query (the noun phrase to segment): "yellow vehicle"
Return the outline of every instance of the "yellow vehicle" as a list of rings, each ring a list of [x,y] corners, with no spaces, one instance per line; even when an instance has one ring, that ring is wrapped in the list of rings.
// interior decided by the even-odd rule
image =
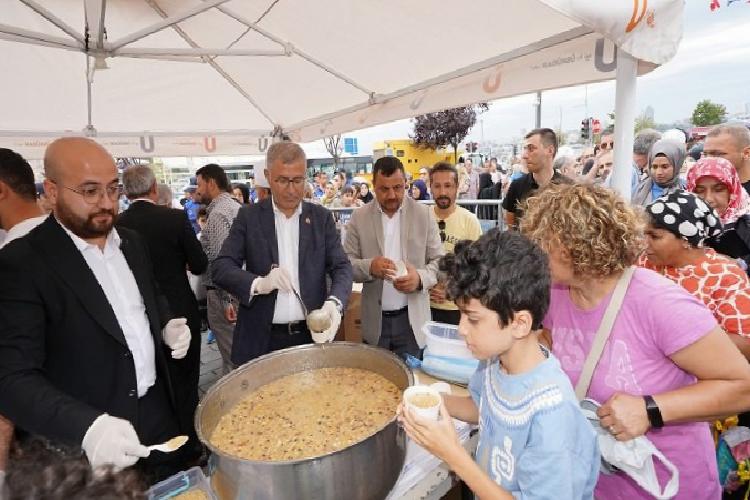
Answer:
[[[407,173],[411,174],[413,178],[417,178],[420,167],[425,167],[429,168],[439,161],[446,161],[450,163],[454,163],[454,156],[452,150],[444,149],[437,150],[420,148],[409,139],[395,139],[377,143],[373,145],[373,161],[385,156],[394,156],[400,159],[404,166]],[[461,156],[462,152],[460,149],[457,156]]]

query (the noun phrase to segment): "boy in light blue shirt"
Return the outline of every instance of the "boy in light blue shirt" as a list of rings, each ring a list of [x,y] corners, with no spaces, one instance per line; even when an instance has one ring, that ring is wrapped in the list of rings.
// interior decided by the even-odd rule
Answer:
[[[465,339],[470,350],[481,362],[470,383],[470,397],[444,396],[441,406],[441,419],[437,422],[423,419],[404,408],[400,408],[400,419],[408,435],[419,444],[446,462],[481,499],[591,499],[598,476],[600,457],[594,430],[580,411],[572,386],[556,358],[538,343],[537,336],[549,304],[550,280],[547,257],[540,249],[519,233],[492,230],[475,242],[459,242],[454,253],[442,259],[441,268],[448,277],[447,291],[461,309],[459,332]],[[479,425],[479,440],[475,462],[458,441],[452,421],[448,416]]]

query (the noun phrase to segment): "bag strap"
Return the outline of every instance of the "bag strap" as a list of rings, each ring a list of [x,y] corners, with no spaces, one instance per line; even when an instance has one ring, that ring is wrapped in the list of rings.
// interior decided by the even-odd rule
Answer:
[[[635,269],[632,265],[624,270],[613,291],[612,297],[606,309],[592,344],[591,349],[584,363],[583,368],[575,388],[575,392],[579,401],[585,398],[593,376],[594,371],[599,361],[612,330],[614,323],[621,308],[628,287]]]

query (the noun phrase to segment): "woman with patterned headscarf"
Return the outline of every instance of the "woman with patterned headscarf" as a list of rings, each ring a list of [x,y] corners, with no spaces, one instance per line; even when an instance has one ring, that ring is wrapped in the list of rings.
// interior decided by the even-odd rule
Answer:
[[[684,191],[676,191],[646,206],[649,222],[646,232],[646,252],[639,257],[638,265],[658,272],[681,286],[705,303],[720,325],[746,357],[750,358],[750,288],[750,282],[746,274],[734,261],[719,254],[705,244],[722,233],[721,221],[716,211],[694,194]]]
[[[687,190],[695,194],[716,210],[722,222],[724,232],[718,237],[708,241],[708,245],[719,253],[738,259],[739,263],[747,270],[750,263],[750,197],[742,186],[739,176],[732,163],[721,157],[707,157],[699,160],[688,172],[687,183]]]
[[[684,145],[669,139],[662,139],[653,144],[649,153],[647,167],[649,176],[640,183],[632,197],[632,204],[644,206],[659,198],[684,187],[680,183],[679,173],[686,156],[686,150]]]

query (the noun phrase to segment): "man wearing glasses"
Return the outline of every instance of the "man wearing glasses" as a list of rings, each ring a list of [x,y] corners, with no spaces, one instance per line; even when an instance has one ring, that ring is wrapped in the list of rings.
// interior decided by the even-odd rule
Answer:
[[[398,158],[386,156],[376,161],[373,170],[373,183],[376,201],[354,211],[347,226],[345,249],[353,268],[355,281],[363,283],[361,307],[362,327],[365,342],[390,350],[399,355],[419,356],[425,340],[421,328],[430,318],[428,290],[437,284],[438,259],[444,254],[434,216],[431,209],[405,195],[406,176],[403,165]]]
[[[97,143],[87,138],[62,138],[51,143],[45,154],[45,189],[54,213],[35,229],[0,252],[0,374],[0,409],[18,428],[60,443],[82,447],[93,468],[110,465],[120,469],[139,462],[151,480],[159,480],[185,468],[187,447],[170,454],[150,453],[146,445],[158,444],[187,431],[178,422],[165,358],[183,359],[190,345],[190,332],[183,318],[172,319],[165,301],[157,292],[152,265],[144,243],[136,233],[124,228],[114,229],[120,194],[117,167],[108,152]]]
[[[608,129],[602,133],[599,144],[599,152],[600,154],[608,151],[612,151],[614,147],[614,135],[612,130]]]
[[[434,213],[438,224],[439,234],[445,253],[452,253],[457,242],[463,240],[476,240],[483,234],[477,215],[462,207],[455,204],[458,192],[458,170],[448,162],[438,162],[429,172],[430,187],[435,202]],[[432,320],[449,324],[458,325],[460,318],[460,313],[455,303],[447,300],[444,280],[439,282],[429,290],[430,295]]]
[[[232,348],[232,362],[237,365],[273,351],[307,343],[332,341],[335,336],[352,289],[352,269],[342,247],[331,212],[317,204],[303,202],[306,179],[306,156],[300,145],[290,142],[279,142],[271,145],[267,151],[265,175],[269,182],[272,198],[242,208],[212,268],[212,278],[215,284],[231,293],[240,302]],[[310,332],[306,323],[307,313],[321,308],[326,314],[329,326],[322,332]],[[327,277],[331,282],[329,291]]]

